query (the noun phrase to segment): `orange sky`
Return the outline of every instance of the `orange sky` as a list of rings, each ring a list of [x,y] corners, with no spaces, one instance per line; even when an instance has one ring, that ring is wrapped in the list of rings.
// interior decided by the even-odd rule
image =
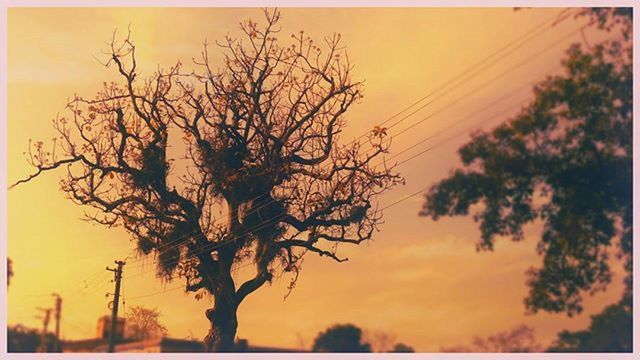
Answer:
[[[437,351],[440,347],[469,342],[473,335],[488,335],[524,323],[535,327],[539,341],[547,345],[560,329],[580,329],[588,324],[589,316],[618,299],[622,289],[619,266],[608,292],[586,299],[585,314],[572,318],[551,314],[525,315],[523,299],[527,292],[524,271],[541,260],[534,251],[540,227],[529,226],[524,242],[498,241],[494,253],[475,253],[479,230],[470,218],[449,218],[435,222],[417,216],[422,200],[417,196],[388,210],[380,233],[371,242],[355,247],[343,246],[340,252],[351,260],[341,264],[308,255],[295,291],[284,301],[289,278],[282,278],[250,295],[240,307],[238,336],[256,344],[288,347],[309,346],[317,333],[335,322],[351,322],[372,331],[386,331],[420,351]],[[185,63],[198,54],[205,38],[212,42],[227,33],[236,34],[238,22],[248,17],[261,20],[260,9],[173,9],[165,8],[25,9],[8,9],[8,179],[10,184],[31,172],[22,154],[30,138],[47,140],[55,135],[50,121],[74,93],[91,96],[104,80],[113,79],[113,71],[104,68],[96,61],[115,27],[124,31],[130,22],[144,76],[160,65],[167,66],[179,59]],[[289,34],[302,29],[315,38],[340,31],[355,69],[355,78],[365,79],[365,100],[348,112],[349,136],[363,133],[513,39],[560,10],[536,9],[515,12],[511,9],[450,9],[446,8],[366,9],[282,9],[283,42]],[[97,317],[107,313],[105,292],[114,290],[104,267],[128,255],[133,247],[123,229],[106,229],[80,220],[83,209],[69,202],[57,187],[62,173],[50,173],[8,192],[8,255],[13,259],[15,275],[8,292],[8,322],[40,327],[34,307],[52,305],[51,291],[63,295],[62,336],[75,339],[95,336]],[[447,109],[394,140],[394,150],[399,151],[433,132],[465,119],[435,140],[434,144],[469,126],[490,127],[502,118],[480,125],[480,120],[528,97],[528,90],[517,93],[492,109],[476,115],[482,105],[540,77],[556,68],[568,43],[582,40],[578,33],[544,54],[539,51],[579,26],[578,20],[568,20],[492,66],[399,126],[397,131],[438,109]],[[126,307],[137,305],[159,307],[171,336],[203,338],[208,326],[202,311],[211,305],[176,291],[127,301]],[[459,162],[455,150],[469,138],[465,135],[443,144],[431,152],[398,168],[408,182],[379,199],[383,206],[443,178]],[[162,291],[166,287],[154,278],[150,260],[143,267],[139,264],[125,266],[124,299]],[[535,54],[541,54],[532,61],[449,107],[448,103]],[[87,294],[79,292],[86,278],[97,279]],[[589,32],[585,35],[592,40],[599,34]]]

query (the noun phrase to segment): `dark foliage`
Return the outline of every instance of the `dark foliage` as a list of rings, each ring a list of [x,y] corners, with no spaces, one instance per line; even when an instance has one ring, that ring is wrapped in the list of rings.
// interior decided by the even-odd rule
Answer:
[[[41,343],[41,335],[40,331],[39,331],[19,324],[7,327],[7,352],[37,352]],[[47,336],[47,352],[51,352],[54,350],[55,338],[54,334],[48,333]]]
[[[370,344],[361,342],[363,333],[361,329],[354,325],[350,324],[339,324],[331,327],[325,331],[318,334],[313,344],[312,351],[317,352],[340,352],[344,353],[349,352],[371,352],[371,348]]]
[[[416,350],[412,347],[403,343],[397,343],[393,348],[391,352],[398,353],[414,353],[415,351]]]
[[[529,293],[525,301],[527,309],[534,312],[540,310],[573,314],[582,311],[582,293],[602,290],[612,280],[609,265],[610,249],[618,243],[618,255],[626,261],[628,292],[631,288],[632,200],[632,81],[631,45],[625,40],[630,27],[630,12],[605,10],[584,11],[583,16],[594,16],[599,27],[611,31],[619,26],[625,34],[622,40],[608,40],[587,50],[578,45],[571,46],[564,61],[565,74],[550,77],[535,87],[535,99],[514,118],[490,132],[479,132],[458,151],[464,167],[453,172],[451,176],[434,185],[428,193],[421,215],[437,219],[442,216],[467,215],[473,206],[478,205],[473,219],[480,222],[481,240],[476,247],[480,250],[492,250],[497,236],[511,237],[515,242],[523,239],[523,226],[536,220],[544,222],[542,237],[537,245],[538,252],[543,258],[542,267],[528,271]]]
[[[630,301],[621,301],[620,303],[609,306],[599,314],[592,316],[591,324],[587,330],[572,332],[566,330],[559,333],[557,338],[551,346],[548,351],[553,352],[633,352],[633,324],[632,307]]]

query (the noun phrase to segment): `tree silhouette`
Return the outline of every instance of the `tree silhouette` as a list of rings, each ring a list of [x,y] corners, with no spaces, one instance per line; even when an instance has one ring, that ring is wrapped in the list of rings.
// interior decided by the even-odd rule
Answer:
[[[616,242],[619,249],[618,255],[626,261],[627,279],[627,293],[631,292],[632,204],[632,79],[631,44],[628,40],[631,29],[631,10],[587,9],[580,14],[593,17],[601,28],[607,30],[622,29],[622,40],[608,40],[585,51],[578,45],[572,45],[564,62],[565,74],[551,77],[536,86],[534,100],[512,119],[489,132],[475,133],[471,141],[458,150],[464,167],[432,187],[428,193],[421,214],[437,220],[440,216],[467,215],[473,205],[479,205],[473,219],[480,222],[481,240],[476,247],[480,250],[492,250],[496,236],[509,236],[515,241],[523,240],[523,225],[540,219],[544,224],[543,234],[537,245],[538,253],[543,256],[542,267],[528,271],[529,294],[525,300],[527,309],[534,312],[540,310],[573,314],[582,311],[582,293],[602,290],[610,282],[609,251]]]
[[[18,353],[33,353],[39,351],[42,338],[41,330],[25,327],[23,324],[7,325],[7,352]],[[56,343],[55,335],[51,333],[46,333],[47,352],[54,352],[54,346]]]
[[[135,306],[128,309],[126,319],[126,329],[129,336],[135,339],[139,339],[140,340],[163,336],[167,334],[167,329],[160,321],[160,311],[155,308],[152,309],[141,306]]]
[[[599,314],[591,316],[591,324],[587,330],[573,332],[565,330],[559,333],[557,338],[547,351],[553,352],[633,352],[633,325],[632,306],[631,299],[628,298],[606,308]]]
[[[68,169],[60,187],[77,204],[96,209],[86,213],[87,219],[109,227],[122,225],[136,242],[141,254],[154,254],[158,261],[158,276],[168,281],[177,277],[186,279],[186,292],[193,292],[198,299],[211,294],[214,306],[205,312],[211,326],[205,341],[209,350],[231,351],[238,325],[236,313],[243,299],[280,273],[291,273],[293,289],[304,254],[313,253],[339,261],[348,260],[337,255],[338,244],[358,244],[371,238],[382,217],[376,206],[376,197],[402,179],[379,160],[391,144],[386,135],[370,133],[356,141],[339,143],[339,137],[346,124],[344,113],[362,97],[362,83],[351,80],[351,66],[337,34],[326,38],[320,46],[302,32],[291,35],[291,45],[284,45],[277,39],[279,12],[265,11],[266,24],[262,28],[250,20],[241,23],[242,40],[226,37],[218,44],[225,59],[219,71],[212,68],[206,43],[193,72],[184,72],[180,62],[171,68],[159,70],[146,79],[139,78],[134,45],[128,36],[123,42],[111,42],[111,57],[105,65],[117,69],[121,82],[106,83],[93,99],[76,96],[67,106],[70,115],[53,120],[58,135],[49,151],[42,141],[30,144],[28,158],[36,172],[17,183],[28,181],[47,171],[62,167]],[[236,285],[235,270],[243,263],[255,265],[255,277]],[[184,148],[183,158],[177,151]]]
[[[350,324],[339,324],[331,327],[325,331],[318,334],[313,344],[312,351],[317,352],[371,352],[371,344],[362,342],[363,333],[361,329],[354,325]]]
[[[491,352],[495,353],[502,352],[512,353],[531,352],[539,352],[543,348],[536,342],[534,329],[526,325],[522,324],[512,329],[489,336],[485,338],[476,336],[470,345],[459,345],[451,347],[446,347],[441,349],[442,352]]]
[[[414,353],[415,351],[416,350],[412,347],[403,343],[396,343],[391,351],[391,352],[398,353]]]

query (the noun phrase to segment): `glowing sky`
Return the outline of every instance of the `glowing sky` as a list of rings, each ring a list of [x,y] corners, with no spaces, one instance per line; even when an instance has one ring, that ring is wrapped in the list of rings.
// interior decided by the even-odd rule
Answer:
[[[336,322],[350,322],[372,331],[386,331],[420,351],[437,351],[440,347],[469,342],[473,335],[488,335],[524,323],[535,327],[538,340],[547,345],[559,330],[585,328],[591,315],[618,299],[622,288],[619,267],[608,292],[586,298],[585,313],[575,318],[551,314],[525,315],[523,299],[526,295],[525,270],[541,261],[534,250],[540,227],[529,226],[524,242],[499,241],[494,253],[475,253],[479,230],[470,218],[443,219],[437,222],[416,216],[422,203],[419,196],[388,209],[382,229],[371,242],[355,247],[343,246],[340,252],[351,260],[341,264],[308,255],[296,289],[283,301],[289,279],[284,277],[250,295],[240,307],[238,336],[254,344],[289,347],[310,346],[315,334]],[[31,171],[23,156],[29,138],[47,140],[54,136],[50,120],[63,109],[66,99],[76,93],[91,96],[104,80],[113,79],[113,69],[106,69],[96,61],[116,27],[122,34],[130,23],[144,77],[158,66],[168,66],[181,59],[185,64],[200,53],[202,41],[219,39],[227,33],[236,34],[239,21],[249,17],[261,21],[260,9],[105,9],[13,9],[8,10],[8,135],[8,179],[11,184]],[[348,112],[348,136],[361,134],[557,12],[561,9],[534,9],[515,12],[511,9],[379,9],[282,9],[282,41],[288,41],[289,34],[301,30],[318,39],[333,32],[341,32],[357,78],[365,80],[365,100]],[[94,337],[98,317],[107,313],[105,292],[112,291],[111,274],[102,270],[131,253],[132,245],[123,229],[108,229],[79,220],[84,210],[69,202],[57,187],[61,172],[51,173],[8,192],[8,255],[13,259],[15,275],[8,292],[8,322],[40,327],[34,307],[52,305],[51,292],[63,295],[62,335],[67,339]],[[584,40],[577,32],[548,51],[541,51],[584,23],[570,18],[483,71],[397,127],[397,131],[441,108],[446,109],[394,140],[396,152],[447,126],[457,125],[433,140],[433,145],[470,126],[489,127],[505,117],[483,122],[487,117],[530,96],[526,88],[479,115],[476,111],[485,104],[556,70],[563,52],[571,42]],[[137,305],[159,307],[171,336],[203,338],[208,326],[202,311],[211,305],[182,294],[181,289],[137,299],[132,298],[176,287],[181,283],[163,285],[153,277],[151,261],[125,266],[124,295],[127,307]],[[399,168],[408,183],[380,198],[381,205],[387,204],[443,178],[459,162],[455,150],[469,138],[464,134]],[[532,60],[478,90],[472,90],[532,56]],[[93,286],[83,293],[79,291],[87,278]],[[587,31],[587,40],[599,35]],[[467,92],[463,99],[448,105]]]

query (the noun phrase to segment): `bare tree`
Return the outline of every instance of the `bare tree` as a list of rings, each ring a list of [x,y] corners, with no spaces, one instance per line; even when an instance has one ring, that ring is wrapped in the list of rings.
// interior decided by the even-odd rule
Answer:
[[[534,329],[524,324],[522,324],[507,331],[502,332],[483,338],[478,336],[474,337],[473,341],[471,345],[459,345],[447,348],[442,348],[440,352],[491,352],[495,353],[502,352],[514,353],[527,352],[540,352],[544,350],[541,345],[536,342]]]
[[[364,341],[370,344],[373,352],[388,352],[392,351],[397,335],[388,332],[377,330],[373,331],[365,330],[363,335]]]
[[[278,12],[265,10],[266,24],[262,28],[250,20],[241,23],[242,40],[226,37],[218,44],[225,59],[219,71],[212,67],[206,44],[193,72],[184,72],[180,63],[168,69],[160,69],[146,79],[139,79],[134,44],[128,36],[123,42],[112,41],[107,67],[115,67],[122,80],[118,83],[106,83],[94,98],[74,97],[67,105],[70,115],[54,119],[57,134],[50,151],[41,141],[29,145],[28,158],[36,172],[17,183],[28,181],[47,171],[63,167],[67,170],[60,186],[73,202],[95,209],[86,212],[87,219],[110,227],[122,226],[132,235],[141,254],[158,256],[158,276],[167,281],[180,277],[186,280],[186,292],[193,292],[198,299],[211,294],[214,305],[205,312],[211,327],[205,340],[209,350],[232,351],[238,323],[236,313],[244,298],[281,273],[291,273],[293,289],[304,255],[310,252],[339,261],[348,260],[337,255],[338,244],[358,244],[371,238],[382,218],[375,201],[378,195],[403,180],[381,161],[391,142],[382,131],[373,131],[354,141],[338,144],[339,137],[346,124],[344,113],[362,97],[362,84],[351,79],[352,67],[337,34],[326,38],[320,46],[302,32],[291,35],[291,46],[279,45]],[[238,285],[236,270],[241,263],[255,264],[255,276]],[[180,158],[173,154],[184,147],[184,156]]]
[[[126,323],[127,335],[135,339],[148,339],[163,336],[167,334],[167,329],[160,321],[160,316],[161,314],[159,310],[155,308],[152,309],[141,306],[133,306],[127,312]]]

